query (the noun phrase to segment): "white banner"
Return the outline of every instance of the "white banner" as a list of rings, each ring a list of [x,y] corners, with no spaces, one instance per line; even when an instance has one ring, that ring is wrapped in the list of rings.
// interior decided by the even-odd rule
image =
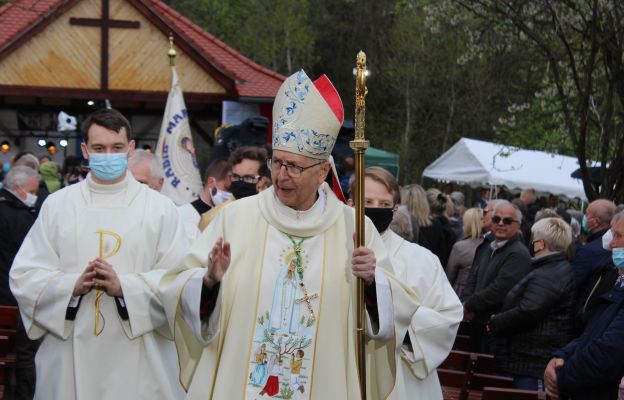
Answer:
[[[168,97],[157,146],[156,153],[165,173],[165,180],[161,193],[169,197],[178,205],[188,203],[195,200],[203,189],[189,122],[188,114],[175,68],[172,68],[172,86]]]

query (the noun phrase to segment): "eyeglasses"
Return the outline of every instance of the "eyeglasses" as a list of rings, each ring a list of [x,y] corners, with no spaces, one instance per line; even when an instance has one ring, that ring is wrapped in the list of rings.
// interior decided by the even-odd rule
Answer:
[[[501,218],[500,216],[493,216],[492,218],[492,222],[497,225],[502,221],[504,225],[510,225],[515,222],[519,222],[510,217]]]
[[[287,174],[291,177],[296,178],[301,176],[304,171],[315,166],[319,165],[323,163],[322,161],[306,167],[296,166],[298,165],[290,164],[286,163],[278,159],[267,159],[267,165],[269,170],[274,171],[272,170],[278,171],[285,166]]]
[[[240,176],[236,174],[232,174],[231,178],[232,182],[242,181],[246,183],[250,183],[254,184],[258,182],[261,176],[259,175],[248,175]]]

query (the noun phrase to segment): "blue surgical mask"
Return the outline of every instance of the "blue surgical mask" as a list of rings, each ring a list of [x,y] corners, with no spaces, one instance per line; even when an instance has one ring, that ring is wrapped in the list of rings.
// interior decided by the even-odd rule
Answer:
[[[584,214],[582,221],[581,222],[581,232],[586,234],[587,235],[591,234],[591,230],[587,227],[587,218]]]
[[[127,152],[122,153],[89,153],[89,166],[91,170],[95,175],[95,176],[104,181],[111,181],[120,177],[127,169]]]
[[[26,197],[27,198],[22,201],[29,207],[35,207],[38,197],[28,192],[27,191]]]
[[[612,251],[612,260],[614,265],[619,269],[624,269],[624,248],[613,248]]]

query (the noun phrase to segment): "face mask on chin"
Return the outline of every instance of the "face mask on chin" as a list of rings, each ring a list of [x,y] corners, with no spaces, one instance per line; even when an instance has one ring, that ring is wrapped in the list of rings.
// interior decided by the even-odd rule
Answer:
[[[37,196],[27,192],[26,199],[22,201],[29,207],[34,208],[38,198]]]
[[[17,193],[13,193],[28,207],[34,207],[37,201],[38,197],[29,192],[25,191],[24,189],[20,188],[26,195],[27,196],[23,199]]]
[[[89,153],[89,167],[96,177],[104,181],[111,181],[120,177],[127,169],[127,152],[122,153]]]
[[[365,215],[371,219],[375,226],[378,232],[381,233],[388,229],[389,226],[392,221],[394,212],[393,213],[394,208],[371,208],[365,207]]]

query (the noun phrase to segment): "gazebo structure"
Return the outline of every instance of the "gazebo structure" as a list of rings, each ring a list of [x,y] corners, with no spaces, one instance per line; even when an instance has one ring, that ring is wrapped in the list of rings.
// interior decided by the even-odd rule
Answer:
[[[123,112],[131,120],[139,146],[155,147],[170,85],[171,73],[167,56],[169,34],[173,36],[177,52],[176,67],[184,93],[198,153],[206,153],[212,141],[212,132],[222,121],[224,109],[243,109],[246,116],[261,115],[269,117],[274,96],[285,77],[251,61],[159,0],[16,0],[0,8],[0,143],[0,162],[7,162],[17,151],[31,151],[38,155],[48,154],[47,145],[54,144],[59,152],[52,158],[61,164],[64,155],[77,154],[79,143],[76,131],[58,131],[58,116],[61,111],[80,120],[91,111],[109,104]],[[68,146],[61,152],[61,138]]]

